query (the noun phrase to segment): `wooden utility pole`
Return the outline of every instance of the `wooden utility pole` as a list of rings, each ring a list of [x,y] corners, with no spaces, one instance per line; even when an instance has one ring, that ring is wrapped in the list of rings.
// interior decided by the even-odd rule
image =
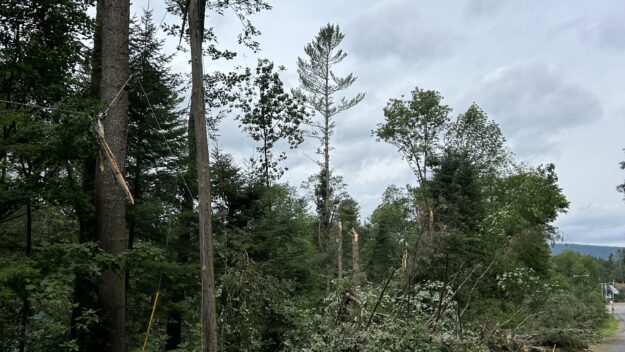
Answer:
[[[196,147],[196,157],[198,180],[199,206],[199,232],[202,287],[201,315],[202,333],[202,352],[213,352],[217,351],[216,313],[214,292],[215,288],[214,277],[211,217],[210,177],[209,158],[203,86],[203,64],[202,60],[203,24],[203,0],[189,0],[188,14],[191,54],[192,78],[191,116],[194,120]]]
[[[105,138],[112,154],[120,163],[120,171],[123,172],[126,155],[126,139],[128,124],[128,96],[125,85],[129,78],[129,0],[105,0],[102,8],[98,4],[98,10],[103,9],[102,27],[100,100],[107,106],[106,115],[102,123]],[[96,234],[99,245],[106,253],[119,254],[127,249],[126,214],[126,194],[118,184],[110,163],[103,158],[96,171],[95,180]],[[126,352],[125,329],[125,270],[116,271],[108,270],[102,276],[98,285],[99,300],[103,315],[103,340],[95,346],[96,351],[119,352]]]

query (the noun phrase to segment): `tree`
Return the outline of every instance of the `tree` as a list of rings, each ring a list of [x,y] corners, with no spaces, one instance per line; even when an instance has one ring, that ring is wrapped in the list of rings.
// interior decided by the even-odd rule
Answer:
[[[107,0],[104,5],[102,37],[102,75],[100,93],[100,99],[105,106],[106,114],[102,122],[105,138],[116,160],[122,161],[126,159],[126,137],[128,126],[128,96],[126,85],[129,79],[129,2],[125,0]],[[97,230],[97,239],[101,249],[110,254],[119,254],[125,251],[128,245],[128,238],[126,224],[126,195],[117,181],[110,163],[100,158],[95,180],[95,195]],[[125,318],[126,308],[125,270],[121,268],[118,272],[106,271],[100,280],[98,291],[104,318],[104,340],[96,346],[97,350],[118,352],[126,350]],[[120,168],[123,173],[125,163],[121,163]]]
[[[379,282],[386,278],[391,270],[400,265],[400,260],[401,252],[409,240],[410,227],[414,225],[411,217],[410,200],[408,194],[394,185],[390,185],[385,191],[382,197],[382,201],[373,212],[370,218],[367,240],[364,244],[366,253],[365,257],[366,261],[367,276],[375,282]]]
[[[156,38],[157,30],[152,18],[152,11],[145,10],[138,22],[133,21],[130,36],[130,69],[134,77],[130,84],[130,101],[128,139],[127,177],[136,205],[129,208],[129,249],[137,235],[144,237],[157,235],[154,226],[159,222],[160,214],[150,214],[150,205],[156,202],[168,204],[174,202],[178,184],[184,184],[175,173],[179,173],[177,160],[185,158],[186,138],[186,126],[180,118],[182,113],[178,106],[182,100],[179,96],[181,81],[180,77],[170,72],[171,55],[162,55],[163,41]],[[151,208],[165,210],[159,206]]]
[[[352,263],[352,272],[353,276],[358,274],[360,270],[359,261],[358,231],[360,231],[359,214],[359,205],[353,198],[348,195],[340,197],[342,198],[338,204],[336,217],[338,221],[339,227],[337,235],[339,236],[339,245],[338,254],[339,265],[342,269],[342,258]],[[345,235],[349,240],[347,241],[349,244],[351,239],[351,251],[349,247],[342,249],[342,242],[345,242]]]
[[[320,231],[323,235],[323,247],[329,238],[330,225],[332,221],[332,192],[331,183],[332,177],[330,163],[330,140],[334,132],[335,124],[333,120],[334,116],[341,112],[351,108],[364,99],[365,93],[359,93],[349,100],[342,96],[339,101],[334,100],[337,93],[348,88],[356,81],[356,77],[351,73],[344,77],[337,76],[333,70],[334,66],[340,63],[348,55],[339,46],[344,37],[338,25],[328,24],[322,27],[313,41],[305,46],[306,59],[298,58],[298,71],[300,83],[298,94],[302,95],[312,108],[321,115],[321,123],[313,124],[317,136],[321,141],[320,152],[323,156],[322,169],[319,175],[319,185],[321,198],[323,205],[319,212],[320,220]]]
[[[378,139],[394,145],[403,155],[417,177],[419,183],[423,185],[427,180],[427,169],[433,159],[440,151],[440,141],[449,124],[449,113],[451,109],[446,105],[442,104],[442,97],[439,92],[417,88],[412,91],[410,100],[396,99],[390,99],[384,110],[385,121],[378,125],[374,133]]]
[[[191,53],[192,77],[192,91],[190,115],[190,120],[194,121],[196,160],[198,177],[199,209],[199,226],[200,260],[202,287],[201,303],[202,351],[209,352],[217,352],[217,337],[214,271],[211,214],[210,176],[209,157],[204,100],[202,47],[204,32],[204,3],[200,0],[190,0],[188,11],[189,30]]]
[[[156,243],[167,244],[167,237],[176,225],[176,218],[184,218],[182,210],[183,200],[190,197],[187,180],[179,178],[186,170],[181,169],[187,156],[187,133],[186,124],[182,117],[183,111],[178,107],[182,100],[179,96],[182,82],[180,75],[171,73],[172,55],[163,54],[163,40],[157,39],[158,29],[154,23],[151,10],[144,10],[140,19],[133,19],[130,32],[130,69],[134,77],[130,82],[129,98],[130,102],[128,136],[128,150],[126,176],[135,201],[128,209],[128,229],[129,237],[128,248],[133,249],[137,240],[149,240]],[[167,312],[168,347],[180,344],[182,330],[181,313],[177,303],[183,299],[184,289],[176,285],[170,297],[161,303],[173,302],[170,304],[160,304]],[[133,304],[132,297],[128,297],[129,310],[144,308],[141,304]],[[176,243],[177,254],[190,252],[181,244]],[[127,285],[140,281],[140,277],[130,281],[130,271],[127,275]],[[134,294],[140,287],[127,287],[128,295]],[[175,266],[175,258],[168,265]],[[188,260],[182,260],[182,264],[188,264]]]
[[[276,143],[282,140],[286,141],[291,150],[303,142],[303,133],[300,126],[308,116],[304,106],[300,104],[297,100],[284,90],[283,83],[279,76],[279,72],[285,70],[282,66],[274,73],[274,64],[267,59],[259,59],[253,84],[251,95],[256,96],[256,100],[253,105],[246,103],[242,106],[244,114],[239,119],[245,132],[255,141],[261,144],[255,149],[260,153],[260,167],[266,187],[283,175],[283,170],[279,167],[278,163],[285,160],[287,155],[283,152],[275,158],[272,151]]]
[[[429,190],[439,225],[442,229],[451,229],[460,230],[466,233],[476,233],[484,216],[484,208],[482,196],[482,191],[478,182],[478,167],[471,162],[467,152],[457,152],[449,150],[445,152],[439,159],[434,175],[429,186]]]
[[[506,140],[501,131],[500,127],[496,122],[489,120],[487,115],[477,104],[473,103],[465,113],[459,115],[456,120],[452,122],[446,135],[446,148],[462,153],[466,153],[469,162],[475,165],[481,176],[502,171],[508,167],[511,161],[511,153],[506,146]]]
[[[25,226],[21,227],[16,245],[27,257],[33,255],[36,242],[44,239],[43,233],[37,231],[36,219],[43,209],[51,207],[73,207],[84,211],[84,194],[76,187],[72,187],[76,176],[76,165],[82,161],[90,146],[86,131],[87,112],[94,107],[81,97],[82,74],[75,69],[83,69],[87,51],[82,42],[88,39],[92,29],[90,19],[85,12],[91,1],[73,0],[42,1],[6,1],[0,9],[0,113],[0,227],[7,229],[17,220],[23,219]],[[29,327],[32,312],[28,289],[20,290],[21,310],[19,317],[12,317],[7,321],[20,321],[19,343],[14,344],[21,351],[29,349]],[[54,219],[59,215],[54,211],[47,211]],[[74,112],[75,108],[84,111],[79,113]]]

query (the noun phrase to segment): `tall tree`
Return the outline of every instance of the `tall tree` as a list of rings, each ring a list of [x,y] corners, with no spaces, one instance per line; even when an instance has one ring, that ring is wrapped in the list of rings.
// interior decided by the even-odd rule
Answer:
[[[205,4],[203,0],[190,0],[188,10],[189,31],[191,52],[192,82],[192,89],[190,117],[194,122],[198,190],[199,196],[199,225],[200,259],[202,289],[201,302],[202,352],[217,352],[217,337],[213,251],[211,218],[210,172],[205,107],[204,102],[202,49],[204,32],[204,16]]]
[[[130,67],[133,78],[130,82],[130,102],[128,135],[127,180],[136,203],[128,208],[129,249],[133,248],[137,240],[149,240],[159,243],[167,242],[167,237],[176,224],[174,220],[178,214],[181,220],[187,215],[181,208],[185,203],[181,200],[190,198],[187,182],[188,178],[182,179],[178,175],[186,171],[180,167],[187,156],[187,125],[179,105],[182,99],[180,95],[182,80],[180,75],[172,74],[170,65],[174,55],[163,54],[163,40],[158,38],[158,29],[154,23],[151,10],[144,10],[140,19],[133,19],[130,32]],[[183,301],[184,289],[179,284],[174,287],[163,284],[163,288],[171,290],[167,300],[161,301],[161,310],[167,311],[167,329],[168,341],[166,348],[170,349],[177,348],[181,340],[182,330],[182,316],[178,302]],[[129,295],[144,287],[136,284],[126,288]],[[129,313],[134,313],[144,306],[136,304],[128,308]],[[177,243],[171,247],[178,249],[177,253],[183,253],[182,243]],[[184,244],[188,245],[190,238],[190,231],[186,231]],[[127,274],[128,282],[135,284],[137,280],[130,281],[130,274]],[[128,298],[129,304],[134,303]]]
[[[299,93],[303,95],[312,108],[321,116],[321,121],[312,125],[315,129],[314,134],[322,142],[318,152],[323,156],[323,160],[320,164],[322,169],[319,175],[319,186],[322,205],[319,214],[320,218],[319,237],[323,237],[320,246],[324,250],[329,240],[332,218],[332,193],[331,182],[332,178],[330,162],[330,140],[334,132],[335,126],[334,117],[339,113],[353,107],[364,99],[365,93],[359,93],[349,100],[342,96],[337,102],[336,97],[337,93],[350,87],[356,80],[356,76],[350,73],[343,78],[334,73],[333,68],[348,56],[339,46],[344,38],[344,34],[340,30],[338,25],[328,24],[322,27],[313,41],[305,46],[306,59],[298,58],[298,71],[300,83]]]
[[[424,184],[427,180],[427,171],[432,159],[440,151],[441,139],[449,124],[449,113],[451,109],[446,105],[442,104],[442,97],[439,92],[417,88],[412,91],[410,100],[396,99],[391,99],[384,110],[385,121],[378,125],[374,133],[378,139],[394,145],[403,155],[417,177],[419,183]]]
[[[102,123],[106,140],[116,160],[120,161],[120,168],[123,173],[126,156],[126,138],[128,127],[128,96],[126,85],[129,79],[129,10],[130,4],[128,0],[106,0],[103,7],[104,12],[102,34],[102,72],[100,98],[106,108]],[[111,164],[100,158],[95,180],[95,196],[97,227],[97,239],[101,248],[107,253],[119,254],[127,249],[128,239],[126,224],[126,195],[116,180]],[[102,351],[122,352],[126,350],[125,327],[125,271],[123,268],[116,272],[109,270],[105,272],[100,280],[98,291],[104,317],[104,332],[106,337],[96,348]]]
[[[130,102],[128,136],[127,178],[136,204],[129,208],[129,248],[132,248],[135,237],[156,238],[159,231],[157,226],[164,210],[176,201],[178,193],[186,192],[183,181],[178,178],[177,173],[185,170],[178,170],[178,161],[186,157],[186,125],[181,118],[182,110],[178,107],[182,100],[179,96],[182,81],[180,75],[172,74],[170,67],[172,55],[163,54],[163,41],[157,38],[157,28],[153,22],[152,11],[145,10],[139,20],[133,20],[130,36],[130,69],[134,77],[130,82]]]
[[[501,131],[500,127],[495,121],[489,120],[487,115],[477,104],[473,103],[465,113],[459,115],[456,120],[451,123],[449,129],[446,134],[446,149],[455,151],[455,154],[462,153],[466,153],[469,162],[475,165],[478,171],[480,176],[491,175],[503,171],[508,168],[511,162],[511,152],[506,146],[506,140]]]
[[[277,157],[272,153],[276,143],[281,140],[285,140],[291,150],[303,142],[303,133],[299,125],[306,121],[307,115],[306,108],[290,94],[284,90],[284,85],[278,73],[285,69],[281,67],[274,71],[274,63],[266,59],[259,59],[251,94],[257,99],[253,105],[246,103],[242,105],[244,114],[239,118],[244,130],[251,138],[261,144],[256,148],[260,155],[260,164],[261,174],[267,187],[284,173],[278,162],[286,160],[286,155],[283,151]]]
[[[81,85],[79,72],[75,68],[82,68],[87,52],[81,41],[87,40],[91,30],[91,21],[85,12],[91,1],[76,0],[34,1],[16,1],[8,0],[0,9],[0,126],[0,223],[0,227],[7,228],[8,222],[23,218],[24,224],[17,244],[27,256],[32,256],[37,237],[42,238],[42,233],[37,233],[34,222],[40,209],[57,205],[68,206],[80,204],[83,194],[72,185],[75,165],[83,159],[87,143],[81,143],[86,134],[81,124],[86,124],[86,114],[64,112],[60,105],[70,106],[70,100],[78,106]],[[22,351],[30,349],[28,343],[31,309],[29,290],[21,291],[20,338],[18,349]],[[67,131],[71,131],[77,134],[68,139]]]

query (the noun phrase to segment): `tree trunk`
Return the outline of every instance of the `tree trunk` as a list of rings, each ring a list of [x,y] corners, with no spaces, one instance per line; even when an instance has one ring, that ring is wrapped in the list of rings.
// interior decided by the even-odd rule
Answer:
[[[26,255],[30,257],[32,250],[32,203],[30,197],[26,202]]]
[[[202,288],[202,305],[201,309],[202,335],[202,352],[213,352],[217,351],[216,311],[215,307],[213,254],[211,218],[210,177],[209,158],[203,88],[202,42],[203,38],[203,7],[199,0],[191,0],[189,5],[188,14],[191,52],[192,78],[191,114],[193,115],[196,140],[196,158],[198,178],[199,210],[199,233]]]
[[[338,221],[337,227],[338,231],[337,235],[338,245],[338,259],[337,257],[338,265],[338,279],[341,279],[343,274],[343,231],[342,222]]]
[[[128,95],[124,85],[129,77],[129,58],[128,43],[129,21],[129,0],[105,0],[103,7],[104,11],[102,33],[102,71],[100,94],[101,101],[109,108],[103,123],[105,138],[123,173],[126,156],[126,139],[128,124]],[[126,224],[126,195],[117,183],[109,162],[105,162],[96,169],[95,194],[97,232],[97,239],[101,248],[106,252],[112,254],[119,254],[127,249],[128,239]],[[98,286],[99,300],[102,309],[104,341],[95,347],[99,351],[122,352],[126,350],[125,341],[125,272],[122,268],[119,272],[107,271],[102,275]]]
[[[355,277],[360,273],[359,256],[359,251],[358,234],[353,227],[351,230],[352,258],[352,271],[353,277]]]
[[[20,336],[19,351],[22,352],[26,351],[27,334],[29,317],[30,305],[27,292],[24,292],[22,299],[21,323],[20,332]],[[31,255],[32,247],[32,214],[31,199],[29,198],[26,202],[26,255],[29,256]]]

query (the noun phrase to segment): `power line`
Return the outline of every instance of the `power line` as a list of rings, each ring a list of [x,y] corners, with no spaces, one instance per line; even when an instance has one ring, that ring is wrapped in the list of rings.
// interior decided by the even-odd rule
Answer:
[[[128,84],[132,78],[134,74],[130,74],[127,80],[114,97],[111,102],[105,110],[101,113],[100,117],[102,120],[106,118],[107,114],[110,109],[116,102],[116,101]]]
[[[22,103],[13,101],[5,100],[0,99],[0,102],[3,103],[9,104],[34,108],[38,108],[44,110],[49,110],[62,112],[76,114],[87,116],[89,116],[89,114],[87,113],[69,110],[40,105],[29,103]]]
[[[182,180],[186,189],[191,197],[195,202],[195,198],[184,176],[180,171],[182,169],[176,160],[172,149],[166,137],[161,134],[172,159],[177,168],[177,173]],[[163,130],[147,94],[140,80],[136,80],[139,85],[147,102],[153,117],[158,126],[159,130]]]

